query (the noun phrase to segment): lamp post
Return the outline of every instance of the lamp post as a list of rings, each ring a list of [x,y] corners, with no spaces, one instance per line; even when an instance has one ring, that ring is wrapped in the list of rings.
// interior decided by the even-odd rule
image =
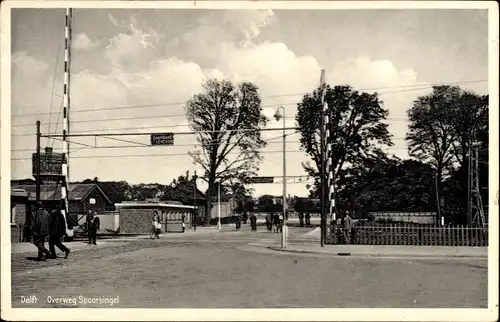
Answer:
[[[277,110],[274,116],[277,121],[281,119],[283,120],[283,223],[282,230],[281,247],[286,249],[287,245],[287,235],[288,231],[286,223],[287,202],[286,179],[286,137],[285,133],[286,129],[285,116],[285,110],[283,106],[280,106]],[[280,110],[283,110],[281,115]]]
[[[218,228],[219,232],[222,231],[221,222],[221,182],[219,181],[217,186],[218,192],[217,190],[218,202],[217,212],[218,216]]]

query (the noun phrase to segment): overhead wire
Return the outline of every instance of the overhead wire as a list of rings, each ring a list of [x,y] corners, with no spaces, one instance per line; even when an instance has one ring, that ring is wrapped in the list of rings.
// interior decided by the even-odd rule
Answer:
[[[57,49],[56,62],[54,67],[54,71],[53,78],[51,95],[50,102],[50,111],[48,125],[48,129],[50,133],[51,121],[53,104],[54,93],[55,89],[56,77],[58,66],[59,59],[60,53],[61,45],[59,42]],[[49,138],[47,138],[47,146],[49,143]]]
[[[376,90],[396,88],[409,88],[411,89],[404,89],[399,91],[381,92],[377,94],[389,94],[409,91],[426,89],[441,85],[454,85],[486,82],[489,80],[469,80],[467,81],[442,82],[431,84],[395,85],[397,86],[377,87],[371,88],[353,89],[359,92],[359,91]],[[94,109],[76,109],[71,112],[73,113],[96,112],[104,111],[142,108],[159,107],[178,106],[182,106],[186,104],[186,100],[182,102],[173,102],[153,104],[132,105],[126,106],[118,106],[106,108]],[[281,94],[266,96],[261,96],[261,98],[273,98],[304,95],[310,92],[301,92],[303,93]],[[42,113],[18,114],[13,114],[12,117],[25,117],[51,114],[46,112],[40,112]],[[284,104],[272,104],[268,106],[262,106],[265,107],[269,107],[283,105],[294,105],[298,103],[286,103]]]

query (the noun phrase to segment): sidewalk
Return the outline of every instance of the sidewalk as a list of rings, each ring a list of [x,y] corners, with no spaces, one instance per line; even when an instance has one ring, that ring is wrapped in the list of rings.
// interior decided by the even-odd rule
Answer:
[[[438,258],[442,257],[451,258],[469,257],[470,258],[482,258],[487,259],[488,251],[488,247],[460,247],[438,246],[401,246],[379,245],[326,245],[322,247],[319,245],[288,243],[288,247],[284,249],[277,245],[267,245],[267,248],[276,251],[298,253],[321,254],[328,254],[334,256],[351,256],[374,257],[429,257]]]

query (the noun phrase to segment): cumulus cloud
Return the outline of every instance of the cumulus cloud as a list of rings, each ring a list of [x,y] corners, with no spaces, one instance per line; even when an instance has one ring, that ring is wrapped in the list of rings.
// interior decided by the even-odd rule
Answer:
[[[82,33],[77,34],[72,40],[72,48],[77,49],[86,50],[94,48],[98,46],[100,42],[94,41],[93,41],[89,38],[87,34],[82,32]]]
[[[202,83],[208,76],[237,82],[251,81],[259,87],[262,95],[264,114],[270,118],[269,127],[282,126],[272,118],[278,106],[284,105],[287,116],[286,126],[294,126],[295,121],[296,105],[305,93],[313,91],[318,85],[321,67],[315,57],[298,55],[283,43],[273,43],[258,39],[262,29],[278,20],[272,11],[231,11],[213,12],[201,18],[192,29],[163,45],[160,31],[140,27],[140,23],[133,18],[128,21],[120,21],[112,15],[108,16],[110,23],[120,30],[109,39],[102,55],[110,67],[108,71],[86,70],[78,72],[72,79],[72,105],[75,110],[92,108],[96,112],[74,114],[77,121],[117,118],[129,118],[116,122],[76,123],[71,127],[73,131],[120,129],[115,131],[137,132],[144,128],[166,131],[188,131],[183,105],[192,95],[200,92]],[[127,179],[123,176],[128,173],[132,182],[148,181],[151,176],[151,169],[155,169],[155,181],[167,182],[192,166],[186,153],[194,147],[185,146],[194,142],[193,136],[178,136],[175,141],[179,146],[169,148],[168,152],[159,148],[151,148],[144,153],[168,153],[181,155],[163,158],[150,158],[148,166],[137,166],[136,158],[120,160],[120,167],[97,167],[102,159],[75,159],[76,166],[90,166],[95,176],[108,179]],[[389,61],[359,57],[339,62],[327,74],[327,82],[331,84],[349,84],[358,89],[389,87],[420,84],[417,73],[411,69],[399,69]],[[17,70],[13,76],[13,82],[20,85],[27,80],[33,84],[33,100],[41,92],[47,91],[42,83],[49,73],[47,66],[22,53],[17,53],[13,62]],[[402,92],[381,96],[393,117],[404,118],[409,105],[419,92]],[[278,175],[281,173],[281,154],[265,154],[261,175]],[[300,163],[309,159],[303,154],[290,152],[289,157],[288,172],[297,175],[304,174]],[[122,151],[91,150],[79,152],[83,155],[100,155],[141,153],[135,150]],[[404,122],[392,122],[391,129],[403,136],[407,126]],[[287,137],[289,150],[299,150],[298,136]],[[280,139],[272,141],[266,150],[272,151],[281,150]],[[18,103],[27,99],[19,87],[13,93],[17,95]],[[265,132],[264,138],[276,138],[279,133]],[[98,109],[131,106],[137,107],[102,111]],[[93,43],[81,35],[80,44]],[[147,143],[148,137],[140,137],[133,140]],[[77,172],[78,178],[87,176],[84,172]],[[37,76],[29,75],[30,68],[34,69]],[[269,193],[274,189],[272,185],[267,188]],[[305,188],[300,186],[298,191],[304,192]],[[93,143],[83,139],[79,142]],[[134,127],[138,130],[125,130]]]

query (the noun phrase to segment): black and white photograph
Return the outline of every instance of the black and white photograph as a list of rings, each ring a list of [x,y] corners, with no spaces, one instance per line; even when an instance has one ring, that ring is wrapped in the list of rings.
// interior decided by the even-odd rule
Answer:
[[[494,2],[469,1],[347,2],[325,1],[6,1],[2,3],[1,164],[2,320],[343,320],[498,321],[498,5]]]

